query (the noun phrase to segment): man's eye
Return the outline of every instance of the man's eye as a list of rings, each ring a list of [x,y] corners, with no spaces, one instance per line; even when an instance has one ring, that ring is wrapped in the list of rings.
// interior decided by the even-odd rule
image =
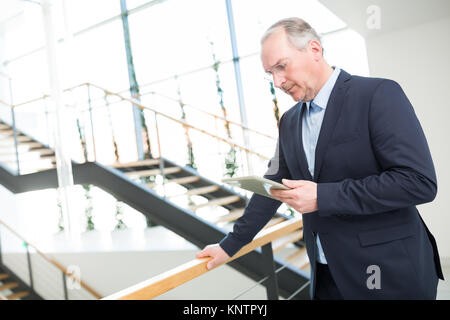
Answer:
[[[277,65],[276,68],[277,71],[284,71],[286,67],[286,64],[279,64],[281,65]]]

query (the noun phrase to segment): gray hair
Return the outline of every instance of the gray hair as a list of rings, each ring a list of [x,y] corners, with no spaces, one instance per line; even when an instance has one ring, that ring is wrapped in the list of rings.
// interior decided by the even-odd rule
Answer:
[[[293,46],[300,50],[305,49],[310,40],[314,40],[318,41],[322,45],[320,37],[317,33],[307,22],[299,18],[293,17],[280,20],[268,28],[264,34],[261,39],[261,44],[272,34],[284,29],[286,33],[289,40]]]

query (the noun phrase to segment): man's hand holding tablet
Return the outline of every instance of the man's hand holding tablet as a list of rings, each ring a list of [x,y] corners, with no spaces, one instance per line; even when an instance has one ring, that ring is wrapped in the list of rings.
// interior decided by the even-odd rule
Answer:
[[[314,212],[318,210],[317,193],[317,184],[314,182],[306,180],[293,180],[283,179],[281,184],[271,180],[255,176],[248,176],[246,177],[230,178],[221,180],[224,182],[253,192],[258,194],[278,200],[288,205],[300,213],[304,214]]]

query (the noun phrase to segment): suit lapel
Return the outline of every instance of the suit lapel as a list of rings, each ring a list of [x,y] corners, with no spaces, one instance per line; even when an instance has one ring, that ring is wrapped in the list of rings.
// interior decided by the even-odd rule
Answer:
[[[345,95],[348,89],[348,81],[351,77],[348,73],[341,69],[341,72],[332,91],[328,101],[317,144],[315,158],[314,181],[318,182],[319,175],[328,144],[332,136],[344,102]]]
[[[304,178],[308,180],[312,180],[311,174],[308,169],[307,159],[304,151],[302,135],[302,121],[303,115],[306,109],[306,105],[304,102],[303,105],[298,106],[295,113],[295,118],[292,122],[292,127],[290,131],[294,133],[293,141],[295,146],[295,155],[296,157],[294,161],[298,164],[298,168]]]

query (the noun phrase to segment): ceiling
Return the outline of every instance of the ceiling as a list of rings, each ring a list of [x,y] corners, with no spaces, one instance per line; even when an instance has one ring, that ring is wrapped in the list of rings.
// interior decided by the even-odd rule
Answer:
[[[401,29],[406,28],[441,19],[450,16],[450,0],[318,0],[325,6],[345,22],[347,23],[349,27],[355,30],[365,37],[371,37]],[[374,17],[373,12],[367,13],[367,9],[375,4],[379,9],[380,15],[380,29],[373,28],[371,29],[367,27],[367,21],[372,17]]]

